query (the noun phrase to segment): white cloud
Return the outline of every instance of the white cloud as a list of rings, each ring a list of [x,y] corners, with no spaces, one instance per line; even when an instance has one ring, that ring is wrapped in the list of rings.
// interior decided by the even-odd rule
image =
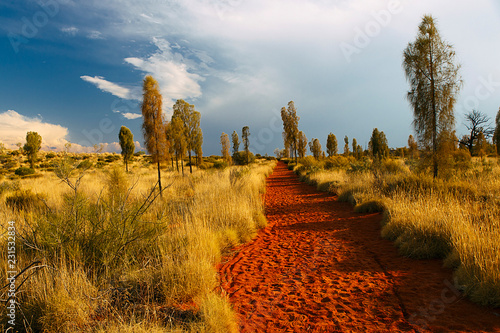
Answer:
[[[26,140],[26,133],[29,131],[34,131],[42,136],[42,148],[46,150],[54,148],[61,150],[67,142],[66,138],[68,134],[68,129],[62,126],[44,122],[39,118],[30,118],[22,115],[13,110],[9,110],[0,114],[0,139],[8,148],[13,149],[16,147],[16,143],[20,142],[24,144]]]
[[[119,110],[113,110],[114,113],[118,113],[122,115],[125,118],[131,120],[136,119],[142,117],[142,114],[129,112],[123,112]]]
[[[62,32],[71,36],[75,36],[78,33],[79,29],[75,27],[64,27],[60,29]]]
[[[92,77],[90,76],[84,75],[79,77],[80,78],[97,86],[101,90],[112,94],[118,97],[126,99],[136,99],[137,97],[132,96],[130,88],[123,87],[115,83],[106,80],[101,76],[96,76]]]
[[[102,37],[102,33],[100,31],[92,30],[94,31],[90,31],[87,35],[87,38],[96,40],[97,39],[104,39],[104,37]]]
[[[127,119],[131,119],[129,120],[136,119],[142,117],[142,115],[137,113],[134,113],[126,112],[121,114]]]
[[[146,58],[138,58],[134,57],[126,58],[125,61],[142,71],[152,75],[158,81],[163,98],[163,102],[166,108],[170,108],[176,99],[196,98],[202,95],[201,89],[199,82],[204,80],[203,77],[192,72],[195,68],[195,64],[187,60],[179,53],[173,53],[169,42],[160,38],[153,38],[153,42],[158,48],[157,52]],[[207,55],[204,59],[211,59]]]

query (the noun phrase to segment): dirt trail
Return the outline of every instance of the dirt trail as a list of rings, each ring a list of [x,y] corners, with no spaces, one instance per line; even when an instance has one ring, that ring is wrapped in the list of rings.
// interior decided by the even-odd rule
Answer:
[[[254,240],[236,249],[235,255],[227,258],[219,268],[222,285],[239,316],[241,332],[385,332],[389,331],[478,332],[500,332],[500,309],[490,309],[478,306],[462,298],[452,285],[451,271],[442,268],[441,260],[411,260],[398,255],[392,243],[380,238],[380,214],[356,214],[348,203],[339,203],[333,195],[316,191],[314,187],[299,182],[297,177],[280,162],[267,182],[266,211],[269,224]]]

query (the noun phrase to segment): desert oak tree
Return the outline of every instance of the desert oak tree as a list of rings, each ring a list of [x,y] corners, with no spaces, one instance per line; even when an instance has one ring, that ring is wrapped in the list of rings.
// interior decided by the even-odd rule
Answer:
[[[229,164],[231,163],[230,146],[230,142],[228,134],[227,134],[223,132],[221,135],[220,139],[221,147],[221,154],[225,162]]]
[[[248,165],[249,161],[249,139],[250,133],[249,128],[248,126],[244,126],[242,129],[242,140],[246,157],[246,162]]]
[[[165,159],[165,154],[168,150],[166,146],[167,144],[163,113],[162,112],[162,96],[159,91],[159,86],[156,80],[148,74],[143,81],[143,100],[141,108],[143,119],[142,131],[146,148],[153,160],[157,164],[158,182],[160,193],[162,192],[160,162]]]
[[[453,109],[456,102],[456,98],[462,86],[462,80],[459,74],[460,65],[455,64],[455,53],[451,45],[442,40],[436,26],[433,16],[425,15],[419,27],[416,39],[413,43],[409,43],[404,52],[403,66],[410,89],[407,94],[407,98],[413,109],[414,117],[413,125],[419,142],[431,151],[434,177],[438,176],[438,151],[441,143],[439,139],[449,137],[446,133],[452,133],[455,119]]]
[[[134,153],[135,147],[135,145],[133,139],[133,135],[131,131],[126,127],[122,126],[119,133],[119,142],[122,150],[121,152],[126,168],[127,173],[128,171],[128,163],[131,159]]]
[[[36,132],[29,131],[31,132],[27,132],[26,139],[26,143],[23,148],[24,152],[27,154],[28,160],[32,169],[34,168],[34,163],[36,162],[37,158],[37,154],[40,149],[41,149],[42,137]]]
[[[329,157],[331,157],[337,154],[338,150],[338,143],[336,137],[333,133],[330,132],[327,137],[327,143],[326,145],[327,149],[327,153]]]

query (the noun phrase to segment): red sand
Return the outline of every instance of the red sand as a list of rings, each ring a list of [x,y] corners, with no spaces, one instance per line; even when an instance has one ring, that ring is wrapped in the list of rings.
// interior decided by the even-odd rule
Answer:
[[[239,316],[241,332],[383,332],[392,331],[415,332],[423,331],[442,332],[500,332],[500,310],[477,306],[464,298],[452,287],[452,271],[442,268],[441,260],[413,260],[400,256],[392,243],[380,237],[380,214],[356,214],[349,204],[338,202],[333,194],[319,192],[313,187],[299,182],[297,177],[280,162],[274,172],[267,180],[266,211],[269,224],[254,240],[237,248],[235,255],[228,258],[219,267],[222,285]]]

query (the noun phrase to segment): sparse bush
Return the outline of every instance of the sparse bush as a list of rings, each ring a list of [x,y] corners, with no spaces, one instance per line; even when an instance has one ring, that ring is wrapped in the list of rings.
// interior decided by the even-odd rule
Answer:
[[[6,205],[12,209],[21,210],[40,210],[46,207],[44,202],[45,196],[38,194],[33,193],[30,189],[26,190],[18,190],[13,194],[6,197]]]
[[[224,169],[228,167],[228,166],[227,162],[223,161],[216,161],[213,165],[214,168],[217,169]]]
[[[245,165],[247,164],[246,153],[245,151],[238,151],[237,153],[233,154],[232,159],[233,159],[233,163],[237,165]],[[251,152],[247,153],[249,154],[248,159],[249,163],[253,163],[255,160],[255,155]]]
[[[35,173],[35,170],[31,168],[23,167],[21,167],[15,170],[15,174],[19,176],[24,176],[31,175]]]

